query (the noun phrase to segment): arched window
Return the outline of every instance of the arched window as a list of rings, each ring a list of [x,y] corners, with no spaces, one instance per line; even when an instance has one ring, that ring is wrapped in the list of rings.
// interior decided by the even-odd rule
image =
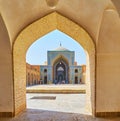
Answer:
[[[75,77],[75,84],[78,84],[78,77]]]
[[[47,69],[44,69],[44,73],[47,73]]]
[[[28,87],[30,84],[30,74],[28,72],[28,81],[27,79],[28,83]]]
[[[32,86],[34,84],[33,75],[32,73],[31,75],[31,80]]]
[[[78,69],[75,69],[75,73],[78,73]]]
[[[58,71],[64,71],[64,68],[60,66],[57,70]]]
[[[47,76],[45,76],[44,79],[44,84],[47,84]]]

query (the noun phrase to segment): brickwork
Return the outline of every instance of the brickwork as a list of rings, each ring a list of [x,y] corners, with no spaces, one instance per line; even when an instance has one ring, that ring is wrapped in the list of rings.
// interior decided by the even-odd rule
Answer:
[[[26,67],[25,58],[26,52],[29,46],[37,39],[41,37],[51,31],[57,29],[65,33],[70,36],[83,46],[83,47],[88,53],[89,56],[89,53],[94,53],[95,55],[94,50],[95,50],[93,42],[89,35],[88,35],[86,31],[84,31],[81,27],[70,20],[66,18],[55,12],[51,14],[46,16],[35,22],[23,30],[19,35],[16,40],[14,44],[13,52],[14,72],[14,89],[15,109],[15,113],[16,115],[19,111],[19,108],[24,110],[26,101],[25,95],[26,93]],[[90,99],[87,101],[91,101],[88,104],[92,105],[90,110],[92,113],[92,108],[93,110],[95,105],[94,105],[91,99],[95,100],[94,99],[94,82],[95,78],[94,73],[95,67],[94,63],[88,64],[87,67],[89,71],[86,74],[89,78],[88,88],[87,89],[89,93],[88,92],[87,97]],[[94,61],[94,55],[91,57],[90,57],[88,61],[92,62],[92,59]],[[90,83],[92,82],[93,84]],[[92,91],[91,89],[92,86]]]
[[[39,84],[40,84],[40,66],[38,65],[31,65],[27,63],[26,64],[26,86],[34,85]]]

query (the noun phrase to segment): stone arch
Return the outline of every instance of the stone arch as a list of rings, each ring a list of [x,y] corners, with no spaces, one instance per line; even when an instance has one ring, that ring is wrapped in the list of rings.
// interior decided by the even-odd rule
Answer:
[[[19,34],[14,43],[13,48],[13,54],[14,74],[14,89],[15,109],[15,115],[20,112],[26,108],[26,62],[25,58],[27,50],[31,44],[44,35],[56,29],[60,30],[74,39],[79,43],[80,43],[82,47],[86,50],[87,54],[87,99],[87,108],[94,116],[95,110],[95,46],[92,39],[91,38],[86,31],[77,24],[73,22],[67,18],[55,12],[44,17],[33,23],[27,27]]]

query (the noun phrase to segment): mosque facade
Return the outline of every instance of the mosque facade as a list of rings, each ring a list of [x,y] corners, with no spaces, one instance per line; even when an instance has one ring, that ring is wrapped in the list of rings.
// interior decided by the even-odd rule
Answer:
[[[85,83],[86,67],[86,65],[77,65],[77,62],[75,62],[75,52],[73,51],[71,51],[61,46],[61,43],[60,46],[54,50],[50,51],[47,51],[47,61],[45,65],[40,65],[40,79],[42,84],[81,84]]]

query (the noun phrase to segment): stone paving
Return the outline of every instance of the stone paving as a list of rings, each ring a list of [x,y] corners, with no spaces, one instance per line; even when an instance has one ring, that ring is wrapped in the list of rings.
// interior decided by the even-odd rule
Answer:
[[[116,117],[117,118],[95,118],[91,116],[82,114],[72,113],[68,113],[58,112],[43,110],[32,109],[28,109],[19,115],[13,118],[0,118],[0,121],[120,121],[120,118]]]
[[[57,111],[61,112],[74,113],[89,114],[85,112],[85,100],[86,94],[46,94],[34,93],[30,93],[28,94],[27,95],[27,108],[34,109],[39,109],[51,111]],[[56,97],[56,99],[38,99],[41,97]]]
[[[31,94],[27,94],[27,109],[23,112],[17,116],[13,118],[0,118],[0,121],[120,121],[120,117],[116,117],[102,118],[97,118],[93,117],[85,112],[85,99],[86,95],[84,94],[45,94],[33,93]],[[56,99],[45,99],[35,98],[38,97],[42,97],[56,96]]]

